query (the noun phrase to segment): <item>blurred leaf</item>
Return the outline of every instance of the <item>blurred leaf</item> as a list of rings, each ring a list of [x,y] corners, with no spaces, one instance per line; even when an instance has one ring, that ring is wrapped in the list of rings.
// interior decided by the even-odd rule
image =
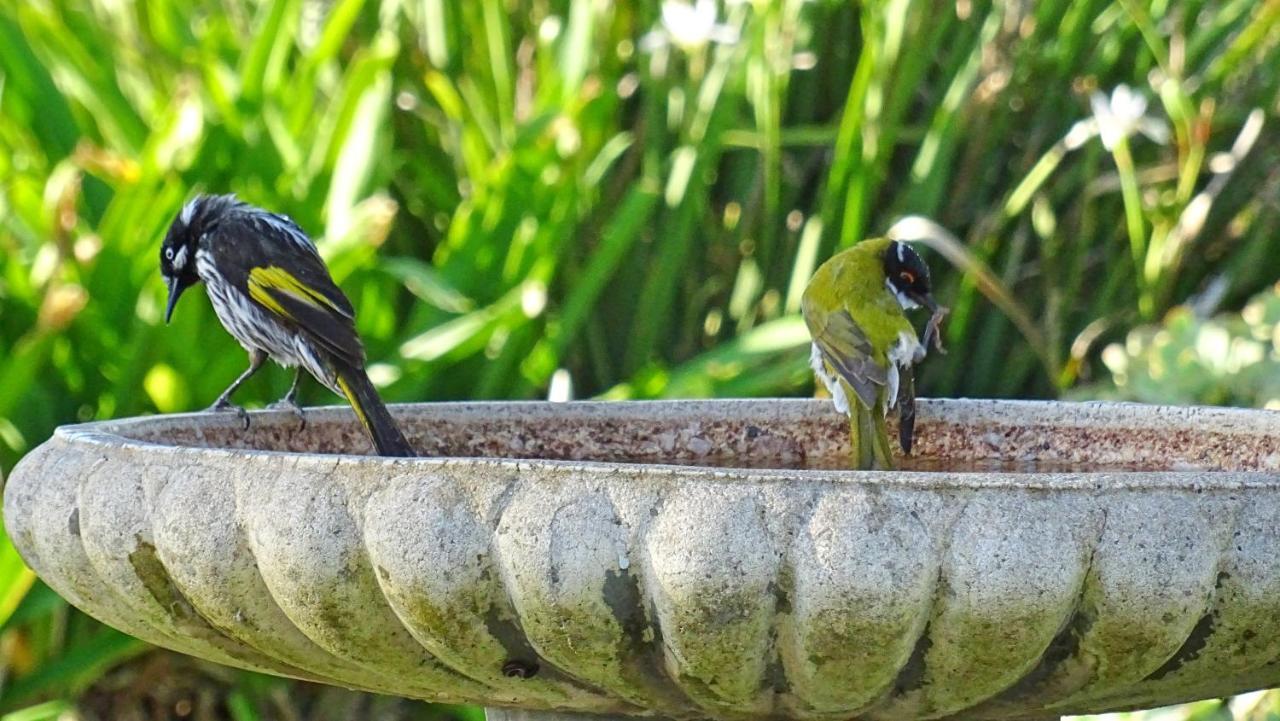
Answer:
[[[417,298],[446,312],[460,314],[471,310],[474,305],[473,301],[452,287],[444,277],[428,264],[411,258],[391,258],[383,262],[384,269],[402,281],[405,285]]]
[[[2,629],[28,592],[35,580],[35,574],[24,563],[8,537],[3,531],[4,526],[0,525],[0,627]]]
[[[0,710],[12,709],[34,698],[54,692],[75,692],[86,687],[98,678],[108,669],[123,661],[141,654],[151,648],[147,644],[113,629],[104,627],[91,637],[74,646],[65,649],[61,655],[29,675],[12,681],[6,690],[4,700],[0,704]]]
[[[476,352],[482,348],[496,328],[503,322],[519,312],[521,301],[521,288],[510,292],[496,303],[488,307],[467,313],[453,320],[439,325],[405,342],[400,349],[401,355],[410,360],[431,361],[447,356],[456,359]]]
[[[245,54],[241,72],[242,91],[244,98],[252,102],[259,100],[265,90],[274,90],[280,86],[282,68],[279,62],[292,40],[300,0],[268,0],[259,7],[259,19],[254,23],[255,35]]]
[[[7,713],[0,717],[0,721],[55,721],[66,718],[67,714],[74,712],[74,705],[68,701],[62,700],[48,702],[20,710]]]

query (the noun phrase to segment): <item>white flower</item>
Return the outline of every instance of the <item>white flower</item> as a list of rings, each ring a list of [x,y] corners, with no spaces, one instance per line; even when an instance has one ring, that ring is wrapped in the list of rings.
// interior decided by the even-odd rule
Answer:
[[[573,386],[572,377],[569,371],[564,368],[559,368],[553,374],[550,380],[548,392],[548,400],[552,402],[567,402],[573,400]]]
[[[698,51],[711,42],[726,44],[736,43],[739,38],[739,30],[728,25],[717,23],[717,11],[716,0],[697,0],[692,4],[684,0],[666,0],[661,7],[661,27],[647,34],[641,41],[641,48],[650,50],[670,44],[688,53]]]
[[[1164,120],[1145,115],[1148,103],[1146,98],[1130,89],[1127,85],[1122,84],[1113,89],[1110,99],[1100,92],[1096,91],[1091,95],[1091,107],[1103,145],[1108,151],[1112,150],[1121,139],[1130,137],[1139,132],[1158,144],[1166,144],[1169,138],[1169,129]]]

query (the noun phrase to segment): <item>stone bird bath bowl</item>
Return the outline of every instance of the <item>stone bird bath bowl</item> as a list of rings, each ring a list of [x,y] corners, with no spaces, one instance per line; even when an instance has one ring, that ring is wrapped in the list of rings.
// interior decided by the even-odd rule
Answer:
[[[231,414],[163,416],[66,427],[20,462],[4,492],[5,524],[25,559],[52,587],[84,611],[149,642],[229,665],[402,696],[484,704],[494,718],[563,718],[577,713],[719,719],[1017,719],[1152,706],[1280,684],[1280,414],[1260,411],[1032,402],[923,401],[919,407],[917,469],[890,473],[837,471],[847,458],[846,423],[824,401],[766,400],[713,402],[444,404],[397,407],[409,436],[430,459],[373,459],[348,410],[310,410],[305,427],[287,413],[255,413],[248,433]]]

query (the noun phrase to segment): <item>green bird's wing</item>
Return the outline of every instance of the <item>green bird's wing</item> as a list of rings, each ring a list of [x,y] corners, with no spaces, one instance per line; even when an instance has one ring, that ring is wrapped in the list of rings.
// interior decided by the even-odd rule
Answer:
[[[806,308],[803,313],[814,341],[828,365],[851,387],[866,408],[874,408],[880,392],[887,384],[887,369],[877,361],[873,347],[865,332],[860,328],[848,311],[843,309],[827,314],[816,313]]]

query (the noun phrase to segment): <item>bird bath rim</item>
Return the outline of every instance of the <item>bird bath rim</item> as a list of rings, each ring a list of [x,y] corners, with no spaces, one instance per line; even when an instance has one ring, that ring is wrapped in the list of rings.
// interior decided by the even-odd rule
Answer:
[[[233,414],[166,416],[68,426],[20,461],[5,489],[5,526],[27,562],[57,591],[98,618],[153,643],[233,666],[422,699],[573,713],[755,720],[1033,719],[1064,714],[1154,706],[1280,684],[1280,413],[1086,403],[921,401],[916,435],[923,455],[1037,450],[1063,459],[1086,452],[1232,469],[1016,473],[746,469],[579,460],[500,460],[483,456],[512,451],[555,456],[591,447],[653,460],[756,453],[753,459],[848,453],[845,419],[817,400],[416,405],[394,407],[411,441],[454,458],[379,459],[350,452],[368,446],[349,409],[309,410],[305,430],[288,413],[257,413],[247,435]],[[201,447],[193,443],[343,450],[342,455]],[[543,669],[530,679],[504,673],[513,662],[534,662]],[[503,434],[514,423],[551,431]]]
[[[617,466],[633,466],[680,475],[733,477],[754,480],[805,478],[851,481],[958,486],[978,477],[998,476],[1018,487],[1089,487],[1100,475],[1122,484],[1152,482],[1162,487],[1176,487],[1181,479],[1191,489],[1204,484],[1194,478],[1244,476],[1243,483],[1268,487],[1280,484],[1280,450],[1255,457],[1254,467],[1227,468],[1184,461],[1162,468],[1111,465],[1055,459],[1020,458],[1028,467],[903,468],[884,471],[863,471],[843,467],[846,420],[825,401],[805,399],[720,399],[708,400],[578,401],[492,401],[389,404],[395,415],[441,414],[446,422],[475,422],[505,413],[513,425],[566,418],[589,424],[595,420],[689,419],[699,426],[709,414],[713,424],[734,417],[749,417],[760,408],[783,412],[769,421],[801,421],[820,430],[818,443],[839,460],[831,466],[813,467],[798,465],[759,466],[724,463],[539,457],[532,455],[425,454],[410,458],[385,458],[354,450],[306,451],[164,441],[164,430],[193,423],[233,432],[240,421],[236,414],[203,412],[141,416],[58,426],[53,437],[67,442],[204,456],[287,457],[305,463],[356,462],[422,468],[463,462],[501,467],[547,467],[600,471]],[[941,426],[965,431],[965,424],[1015,426],[1022,422],[1057,433],[1080,429],[1080,422],[1065,422],[1081,412],[1113,424],[1105,430],[1125,432],[1124,419],[1184,426],[1173,429],[1193,434],[1202,429],[1238,438],[1245,436],[1280,439],[1280,412],[1208,406],[1173,406],[1103,401],[1069,402],[1062,400],[917,399],[918,457],[939,453],[930,435]],[[282,430],[301,424],[288,410],[248,410],[251,435],[267,427]],[[307,407],[305,423],[331,427],[355,423],[349,406]],[[1127,440],[1109,434],[1102,441],[1123,446]],[[1035,479],[1051,477],[1046,484]]]

